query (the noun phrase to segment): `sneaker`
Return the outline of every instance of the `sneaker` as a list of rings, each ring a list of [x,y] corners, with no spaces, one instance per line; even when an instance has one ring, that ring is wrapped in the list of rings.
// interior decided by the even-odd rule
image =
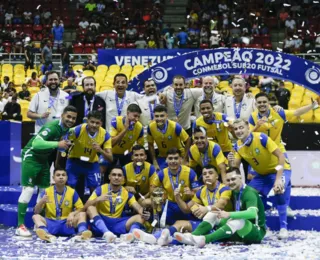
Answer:
[[[107,243],[111,243],[115,241],[116,237],[112,232],[109,231],[104,233],[102,238],[105,240],[106,240]]]
[[[174,235],[175,239],[179,242],[183,244],[190,245],[194,245],[192,241],[192,234],[190,233],[185,233],[175,232]]]
[[[197,236],[193,235],[191,236],[193,244],[198,247],[201,248],[203,248],[204,247],[206,243],[205,242],[205,236]]]
[[[92,232],[90,230],[86,230],[82,232],[80,236],[82,240],[87,240],[91,238],[92,236]]]
[[[134,228],[133,233],[134,238],[143,242],[150,244],[156,244],[157,242],[157,240],[154,235],[150,234],[147,233],[139,229],[135,229]]]
[[[50,234],[44,230],[42,229],[37,229],[36,232],[37,236],[41,239],[50,243],[51,243],[55,242],[56,238],[56,237]]]
[[[295,214],[293,210],[288,206],[287,207],[287,217],[294,218],[295,216]]]
[[[124,234],[120,236],[120,239],[122,242],[131,243],[133,242],[135,238],[133,234],[131,233],[127,233],[129,234]]]
[[[170,233],[169,229],[166,229],[162,230],[160,238],[157,240],[157,244],[161,246],[165,246],[169,245],[171,241],[170,240]]]
[[[15,234],[15,235],[24,237],[28,237],[32,236],[31,232],[26,228],[24,224],[22,224],[16,229]]]
[[[283,228],[281,228],[278,236],[278,239],[283,240],[287,240],[288,238],[288,233],[287,229]]]

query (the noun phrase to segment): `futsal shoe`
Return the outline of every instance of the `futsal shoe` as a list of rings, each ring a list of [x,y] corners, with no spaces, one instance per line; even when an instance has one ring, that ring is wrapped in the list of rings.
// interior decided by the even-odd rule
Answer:
[[[76,241],[84,241],[90,239],[92,236],[92,232],[90,230],[87,230],[83,231],[80,235],[79,233],[76,237]]]
[[[15,234],[15,235],[25,237],[31,237],[32,235],[30,231],[26,228],[24,224],[22,224],[16,229]]]
[[[102,239],[106,240],[107,243],[111,243],[115,241],[116,239],[116,234],[115,236],[112,232],[108,231],[104,233]]]
[[[143,242],[150,244],[156,244],[157,242],[157,240],[155,236],[151,234],[149,234],[139,229],[134,229],[133,232],[134,238]]]
[[[161,246],[166,246],[170,244],[172,240],[171,236],[170,238],[170,233],[169,229],[164,229],[163,231],[162,229],[161,235],[157,241],[157,244]]]
[[[131,243],[133,242],[135,238],[133,234],[131,233],[127,233],[129,234],[124,234],[120,236],[120,239],[122,242]]]
[[[295,214],[292,209],[288,206],[287,207],[287,217],[289,217],[294,218],[295,216]]]
[[[56,237],[50,234],[44,230],[42,229],[37,229],[36,232],[37,236],[41,239],[50,243],[52,243],[56,241]]]
[[[198,247],[198,248],[202,248],[204,247],[206,243],[205,242],[205,236],[198,236],[192,235],[191,237],[193,244],[194,245]]]
[[[281,228],[278,236],[278,239],[283,240],[287,240],[288,238],[288,233],[287,229],[283,228]]]
[[[194,245],[192,241],[192,234],[190,233],[185,233],[175,232],[174,235],[175,239],[179,242],[183,244],[190,245]]]

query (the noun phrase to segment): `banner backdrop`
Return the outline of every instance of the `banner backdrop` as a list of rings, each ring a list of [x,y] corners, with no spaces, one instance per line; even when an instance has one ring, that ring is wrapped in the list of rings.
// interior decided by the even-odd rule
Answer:
[[[121,66],[125,64],[128,64],[132,66],[139,65],[148,66],[148,64],[154,65],[168,59],[190,52],[195,51],[194,49],[160,49],[156,50],[144,49],[114,49],[110,50],[98,49],[98,63],[99,65],[103,64],[109,66],[115,64]]]
[[[300,58],[296,56],[267,50],[238,48],[234,49],[221,48],[213,50],[199,50],[169,59],[155,65],[144,71],[132,80],[129,84],[129,88],[140,92],[144,81],[150,78],[154,79],[159,90],[171,84],[172,80],[175,75],[181,75],[189,79],[209,75],[243,74],[252,75],[259,75],[268,76],[279,79],[287,80],[306,87],[320,94],[320,66],[312,62]]]

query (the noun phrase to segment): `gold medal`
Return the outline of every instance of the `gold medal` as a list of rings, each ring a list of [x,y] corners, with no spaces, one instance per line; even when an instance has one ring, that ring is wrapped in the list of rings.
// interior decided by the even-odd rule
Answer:
[[[65,152],[61,152],[61,156],[64,157],[66,157],[67,153]]]

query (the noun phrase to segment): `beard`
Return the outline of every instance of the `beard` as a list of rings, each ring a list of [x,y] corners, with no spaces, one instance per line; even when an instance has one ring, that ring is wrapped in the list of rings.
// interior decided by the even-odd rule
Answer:
[[[86,92],[84,92],[84,94],[87,100],[91,100],[95,94],[95,92],[94,91],[90,91],[90,93]]]
[[[58,89],[59,85],[57,84],[53,84],[55,83],[48,85],[49,90],[52,91],[56,91]]]

